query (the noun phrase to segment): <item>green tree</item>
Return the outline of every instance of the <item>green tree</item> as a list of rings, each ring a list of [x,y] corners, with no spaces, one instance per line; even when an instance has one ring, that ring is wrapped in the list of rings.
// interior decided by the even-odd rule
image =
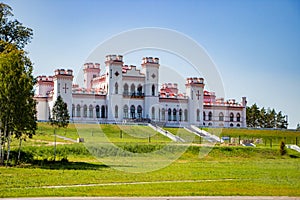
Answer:
[[[260,109],[259,114],[259,118],[258,116],[259,120],[258,124],[260,128],[265,128],[267,123],[266,113],[267,113],[264,107]]]
[[[246,111],[247,125],[249,127],[258,127],[259,121],[259,109],[257,105],[255,104],[254,103],[251,107],[247,107]]]
[[[297,126],[296,130],[300,130],[300,123],[298,123]]]
[[[33,33],[32,29],[23,26],[19,21],[15,19],[11,19],[13,16],[12,9],[9,5],[2,3],[0,3],[0,40],[9,43],[16,45],[17,48],[22,49],[29,43],[32,38]]]
[[[63,100],[61,96],[58,96],[56,100],[52,109],[52,114],[50,118],[50,121],[51,125],[55,127],[54,130],[54,162],[56,158],[56,128],[60,128],[62,127],[66,128],[68,126],[70,117],[68,112],[67,105]]]
[[[23,50],[19,50],[14,44],[10,44],[6,42],[0,41],[0,47],[3,49],[0,53],[0,126],[1,131],[0,134],[1,153],[0,153],[2,165],[4,162],[4,146],[7,142],[7,155],[6,159],[8,164],[10,153],[10,144],[13,137],[20,139],[25,135],[31,137],[35,134],[36,126],[36,119],[35,117],[36,111],[35,107],[36,103],[34,99],[33,87],[35,83],[35,80],[32,75],[33,66]]]
[[[276,116],[276,128],[284,129],[288,129],[287,128],[288,122],[287,124],[286,117],[281,113],[283,112],[279,111]]]

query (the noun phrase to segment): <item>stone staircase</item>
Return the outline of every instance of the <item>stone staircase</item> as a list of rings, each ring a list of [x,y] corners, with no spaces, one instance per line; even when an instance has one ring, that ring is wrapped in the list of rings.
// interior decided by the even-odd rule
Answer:
[[[216,142],[224,143],[224,140],[223,140],[217,136],[209,133],[210,132],[208,132],[204,130],[202,130],[197,127],[193,125],[189,126],[191,127],[184,127],[185,131],[186,129],[187,131],[197,135],[206,140],[209,142],[215,143]]]
[[[300,152],[300,147],[296,145],[286,145],[287,148],[294,150],[298,152]]]
[[[167,131],[156,125],[153,125],[149,123],[148,126],[150,127],[154,130],[171,139],[172,141],[177,142],[184,142],[186,141],[178,136],[174,135],[168,131]]]

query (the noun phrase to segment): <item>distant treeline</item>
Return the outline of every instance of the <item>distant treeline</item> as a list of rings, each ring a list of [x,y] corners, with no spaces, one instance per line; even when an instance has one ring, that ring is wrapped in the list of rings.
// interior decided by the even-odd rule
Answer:
[[[247,125],[248,127],[261,128],[272,128],[287,129],[288,124],[287,119],[287,117],[280,110],[278,113],[273,109],[268,108],[267,111],[263,106],[261,109],[255,104],[254,103],[251,107],[247,107],[246,112],[247,121]]]

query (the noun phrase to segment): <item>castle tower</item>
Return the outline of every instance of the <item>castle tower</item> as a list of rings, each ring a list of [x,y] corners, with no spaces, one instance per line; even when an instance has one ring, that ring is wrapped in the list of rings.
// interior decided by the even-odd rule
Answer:
[[[123,89],[122,76],[123,56],[119,55],[108,55],[107,54],[105,63],[106,65],[106,86],[107,94],[106,98],[109,103],[106,108],[107,118],[108,121],[115,120],[113,121],[118,121],[122,119],[122,117],[121,112],[123,108],[122,101],[122,87]]]
[[[61,96],[64,102],[67,103],[68,111],[70,116],[71,116],[72,110],[72,89],[73,75],[73,71],[69,69],[68,70],[62,69],[57,69],[56,71],[55,69],[55,74],[53,78],[54,86],[54,87],[51,105],[49,102],[50,108],[51,111],[58,96]]]
[[[186,85],[186,93],[189,99],[188,104],[188,108],[189,112],[188,115],[188,120],[190,124],[203,125],[203,95],[204,83],[204,79],[202,78],[188,78],[187,77],[185,87]]]
[[[145,57],[142,60],[142,71],[145,75],[145,80],[144,91],[145,95],[144,116],[146,118],[150,118],[155,121],[159,120],[159,95],[158,97],[159,91],[159,87],[158,83],[159,77],[159,58]],[[153,112],[155,116],[151,116],[153,115]]]
[[[98,63],[92,64],[94,63],[85,63],[84,66],[84,70],[83,68],[84,74],[84,87],[88,90],[92,88],[92,80],[100,75],[100,64]]]

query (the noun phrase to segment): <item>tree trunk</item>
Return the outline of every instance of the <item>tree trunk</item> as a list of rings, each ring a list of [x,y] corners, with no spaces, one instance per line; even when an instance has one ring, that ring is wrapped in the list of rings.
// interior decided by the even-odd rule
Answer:
[[[10,153],[10,149],[11,137],[11,133],[9,130],[7,141],[8,139],[7,146],[7,155],[6,168],[8,165]]]
[[[4,165],[3,164],[2,160],[3,162],[2,157],[2,150],[3,152],[2,145],[2,132],[0,128],[0,165]]]
[[[54,127],[54,162],[56,159],[56,130]]]
[[[20,138],[19,141],[19,146],[18,153],[17,164],[21,163],[20,162],[21,150],[22,142],[22,138]]]

